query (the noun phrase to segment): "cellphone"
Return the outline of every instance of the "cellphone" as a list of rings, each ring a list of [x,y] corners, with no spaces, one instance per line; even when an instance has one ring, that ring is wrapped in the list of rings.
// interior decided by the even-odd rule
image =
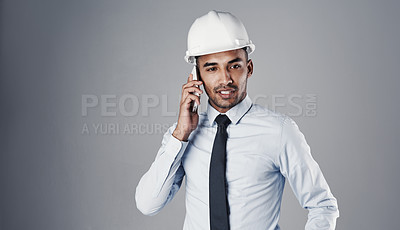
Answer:
[[[194,66],[191,73],[192,73],[193,77],[193,80],[198,80],[197,72],[197,68],[198,67]],[[193,103],[192,110],[193,113],[197,112],[198,108],[198,104],[194,101]],[[193,94],[199,97],[200,100],[200,94],[196,92],[195,92]],[[197,84],[196,87],[198,87]]]

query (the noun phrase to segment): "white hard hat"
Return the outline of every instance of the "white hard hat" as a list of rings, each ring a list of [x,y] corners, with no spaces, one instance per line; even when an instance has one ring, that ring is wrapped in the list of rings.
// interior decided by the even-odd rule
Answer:
[[[184,58],[189,64],[195,64],[195,57],[208,54],[226,51],[247,47],[248,54],[252,53],[255,49],[255,46],[249,38],[246,29],[241,21],[229,12],[221,12],[212,10],[207,14],[196,19],[189,30],[187,43],[188,45],[188,49]]]

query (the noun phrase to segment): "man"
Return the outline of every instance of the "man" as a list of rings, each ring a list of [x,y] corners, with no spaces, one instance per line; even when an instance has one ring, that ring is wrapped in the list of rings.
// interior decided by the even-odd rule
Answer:
[[[210,229],[215,230],[273,230],[280,229],[278,224],[281,200],[286,177],[300,204],[310,211],[305,229],[334,229],[338,215],[337,200],[333,197],[318,165],[311,156],[310,149],[294,121],[288,117],[268,110],[251,102],[247,94],[247,81],[253,72],[253,61],[247,57],[256,48],[250,40],[242,23],[230,13],[211,11],[198,19],[193,24],[188,35],[188,50],[185,58],[189,63],[196,64],[199,80],[193,80],[192,74],[183,86],[178,121],[165,134],[155,160],[148,171],[141,179],[136,190],[136,201],[138,209],[147,215],[155,215],[172,199],[181,186],[182,180],[186,175],[186,212],[184,230]],[[207,111],[199,115],[192,110],[194,102],[200,104],[199,97],[193,93],[202,94],[201,84],[209,98]]]

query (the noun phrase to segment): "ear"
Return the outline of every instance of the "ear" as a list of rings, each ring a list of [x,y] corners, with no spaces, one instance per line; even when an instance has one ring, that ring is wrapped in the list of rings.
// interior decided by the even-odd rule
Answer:
[[[247,63],[247,77],[248,79],[251,75],[252,77],[253,69],[253,63],[251,59],[249,59],[249,61]]]

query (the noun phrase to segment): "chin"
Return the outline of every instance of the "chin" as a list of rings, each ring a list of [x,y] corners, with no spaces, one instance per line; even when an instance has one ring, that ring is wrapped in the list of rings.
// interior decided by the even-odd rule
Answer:
[[[219,108],[228,109],[232,108],[233,107],[237,104],[236,101],[237,100],[230,101],[221,100],[217,101],[217,103],[215,103]]]

